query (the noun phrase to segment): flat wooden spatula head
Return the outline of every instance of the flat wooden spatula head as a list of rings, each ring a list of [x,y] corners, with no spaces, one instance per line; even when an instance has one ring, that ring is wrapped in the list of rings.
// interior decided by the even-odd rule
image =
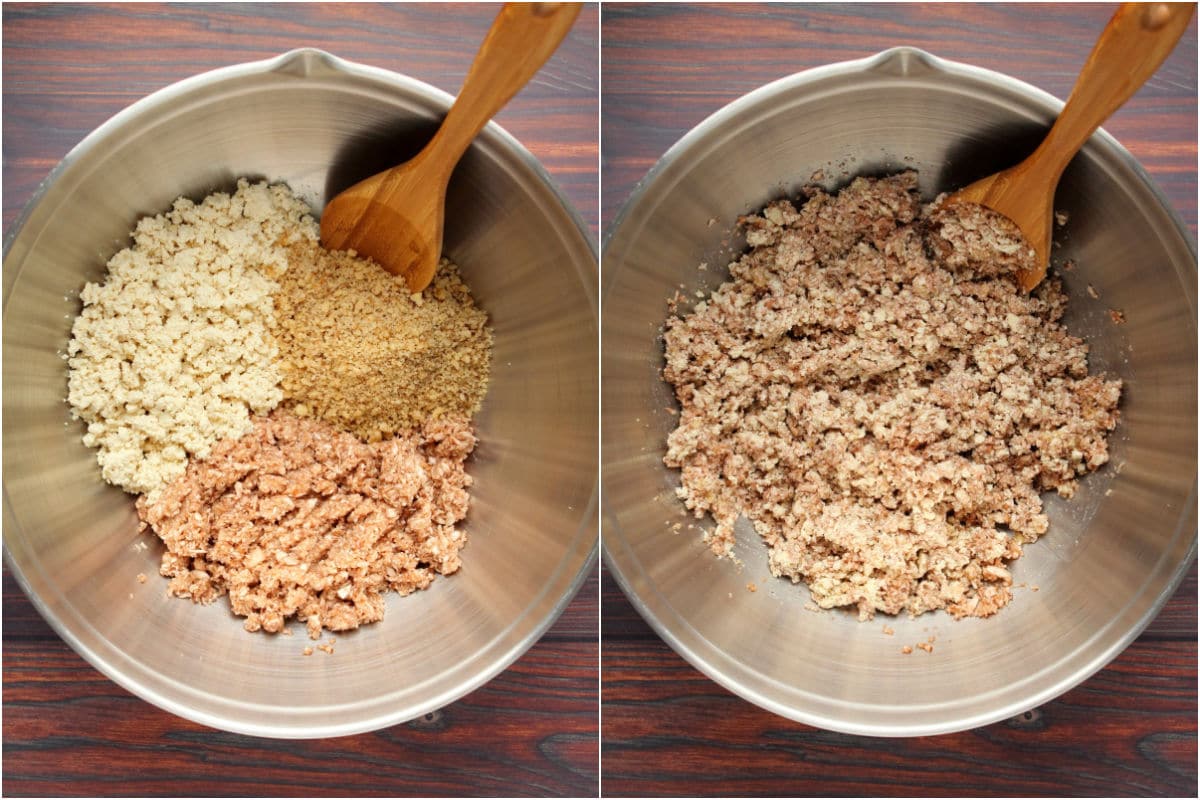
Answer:
[[[360,256],[371,259],[390,272],[403,277],[410,291],[419,292],[429,284],[436,270],[441,254],[445,199],[444,188],[421,186],[406,194],[406,186],[410,180],[423,181],[422,173],[410,174],[413,161],[367,179],[334,197],[322,212],[320,228],[322,245],[331,250],[353,250]]]
[[[502,8],[480,48],[460,92],[439,129],[428,145],[412,160],[360,182],[334,197],[324,209],[321,221],[321,242],[331,250],[355,250],[395,274],[403,276],[410,291],[421,292],[433,278],[441,253],[447,185],[453,169],[476,135],[496,112],[533,77],[566,36],[580,10],[581,3],[508,3]]]
[[[948,202],[974,202],[1008,217],[1016,224],[1037,255],[1037,268],[1017,274],[1023,289],[1031,290],[1044,278],[1049,261],[1055,189],[1066,166],[1100,124],[1136,92],[1160,66],[1185,31],[1195,11],[1195,3],[1123,3],[1096,42],[1063,109],[1040,146],[1026,160],[1008,170],[983,178],[948,198]]]

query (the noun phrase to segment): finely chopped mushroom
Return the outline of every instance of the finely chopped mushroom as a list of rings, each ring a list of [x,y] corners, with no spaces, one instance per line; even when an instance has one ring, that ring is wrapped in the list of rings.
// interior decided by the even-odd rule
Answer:
[[[878,612],[915,614],[945,608],[955,616],[989,616],[1011,600],[1010,562],[1048,529],[1039,492],[1073,495],[1077,479],[1108,461],[1106,435],[1117,423],[1121,381],[1087,374],[1087,344],[1067,332],[1060,321],[1067,301],[1057,280],[1046,280],[1030,296],[1022,293],[1011,275],[1030,255],[1008,221],[976,207],[920,205],[914,172],[881,179],[857,179],[835,195],[811,187],[799,208],[781,200],[742,220],[750,250],[730,265],[730,279],[689,312],[666,320],[664,377],[673,385],[682,411],[669,438],[665,464],[682,469],[679,496],[698,518],[710,513],[716,522],[709,544],[718,555],[731,554],[735,521],[744,514],[767,543],[772,574],[807,583],[817,604],[825,608],[852,606],[864,620]]]
[[[241,181],[234,195],[215,193],[198,204],[180,198],[166,214],[139,221],[132,246],[111,258],[104,283],[86,285],[69,346],[69,400],[74,415],[88,422],[85,444],[96,447],[104,479],[140,496],[136,504],[142,528],[153,530],[167,545],[160,568],[173,595],[206,604],[225,594],[249,631],[284,632],[291,617],[304,621],[314,640],[324,630],[347,630],[383,618],[385,591],[406,594],[429,586],[436,575],[457,572],[466,535],[457,525],[467,513],[471,480],[463,467],[476,442],[470,420],[487,390],[492,340],[490,327],[452,263],[443,259],[433,285],[421,296],[408,293],[402,282],[352,252],[330,253],[319,247],[317,227],[306,206],[285,186]]]

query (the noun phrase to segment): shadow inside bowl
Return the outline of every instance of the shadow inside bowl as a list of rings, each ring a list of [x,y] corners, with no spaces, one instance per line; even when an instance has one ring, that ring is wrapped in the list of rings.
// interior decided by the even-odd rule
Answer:
[[[440,126],[440,121],[399,117],[385,123],[373,125],[352,135],[336,148],[324,185],[324,198],[329,199],[362,180],[401,164],[415,157],[430,141]]]

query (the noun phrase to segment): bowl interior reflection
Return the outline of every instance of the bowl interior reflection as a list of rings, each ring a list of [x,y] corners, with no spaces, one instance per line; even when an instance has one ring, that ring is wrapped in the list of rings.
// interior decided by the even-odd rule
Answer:
[[[492,384],[476,422],[480,443],[467,468],[475,481],[463,570],[408,598],[389,597],[385,622],[337,638],[336,655],[305,658],[303,627],[293,638],[246,634],[223,600],[205,608],[165,597],[155,537],[139,534],[130,496],[101,482],[94,454],[79,442],[82,426],[67,415],[63,353],[83,282],[100,280],[106,259],[125,244],[138,217],[162,211],[180,194],[198,199],[245,176],[285,181],[318,212],[328,193],[379,166],[391,136],[409,147],[446,112],[451,97],[414,80],[341,61],[316,51],[299,51],[268,61],[222,69],[166,88],[107,122],[65,159],[6,245],[4,338],[5,544],[10,563],[42,612],[75,649],[129,690],[176,713],[215,727],[267,736],[319,736],[358,732],[410,719],[454,700],[495,675],[534,642],[567,603],[594,559],[596,477],[595,258],[589,235],[532,156],[494,124],[484,131],[459,166],[449,193],[445,246],[495,328]]]
[[[722,685],[773,711],[810,724],[855,733],[914,735],[964,729],[1019,713],[1077,684],[1117,654],[1146,624],[1177,583],[1195,552],[1196,404],[1195,249],[1188,235],[1129,153],[1103,132],[1093,137],[1061,182],[1056,205],[1070,215],[1053,260],[1074,259],[1080,267],[1063,275],[1071,302],[1066,325],[1091,343],[1091,366],[1126,380],[1121,422],[1110,440],[1112,463],[1083,481],[1074,501],[1046,497],[1052,530],[1015,563],[1016,598],[996,618],[955,622],[945,614],[858,623],[851,613],[809,611],[807,590],[769,576],[763,545],[744,519],[738,531],[737,564],[709,556],[698,532],[712,521],[691,520],[675,496],[679,473],[662,465],[666,434],[675,426],[673,395],[660,377],[665,300],[678,290],[691,304],[726,278],[725,264],[745,243],[729,233],[738,217],[813,180],[833,189],[855,176],[918,169],[926,200],[1017,161],[1048,127],[1061,104],[1038,90],[998,74],[943,61],[902,47],[869,59],[806,72],[765,87],[715,113],[666,153],[610,230],[603,254],[602,395],[603,484],[606,560],[637,607],[674,648]],[[936,636],[934,654],[900,650]],[[1107,313],[1110,307],[1123,309],[1128,323],[1116,327]]]

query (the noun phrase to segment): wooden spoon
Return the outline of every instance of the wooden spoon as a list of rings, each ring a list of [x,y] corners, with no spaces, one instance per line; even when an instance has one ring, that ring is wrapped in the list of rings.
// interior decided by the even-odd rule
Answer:
[[[363,180],[334,197],[323,210],[320,227],[322,245],[331,250],[352,249],[378,263],[390,272],[404,277],[410,291],[419,292],[429,284],[435,272],[441,253],[447,184],[454,166],[489,119],[531,79],[563,40],[580,11],[581,3],[507,3],[501,10],[480,47],[459,94],[435,136],[417,156],[403,164]]]
[[[1196,6],[1192,3],[1124,3],[1113,16],[1092,50],[1059,117],[1034,153],[1015,167],[984,178],[951,195],[947,202],[964,201],[983,205],[1008,217],[1016,224],[1035,251],[1037,268],[1017,274],[1023,289],[1029,291],[1045,277],[1050,253],[1055,189],[1066,166],[1100,124],[1136,92],[1158,68],[1187,28]]]

